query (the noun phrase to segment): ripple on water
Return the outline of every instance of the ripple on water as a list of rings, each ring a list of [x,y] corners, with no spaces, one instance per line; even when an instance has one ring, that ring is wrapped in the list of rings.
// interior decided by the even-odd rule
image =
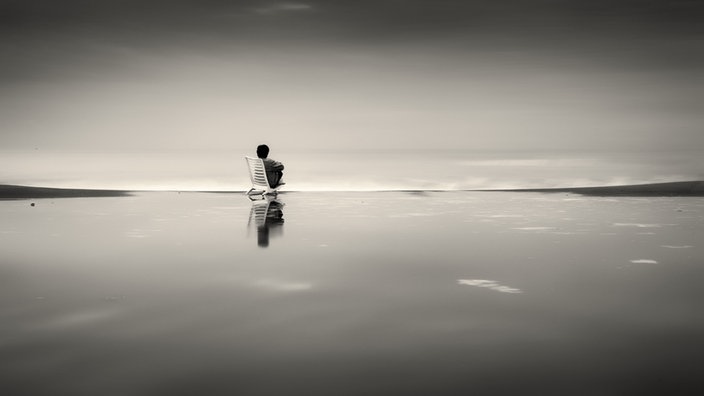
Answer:
[[[663,225],[657,224],[653,224],[633,223],[615,223],[612,225],[619,227],[627,227],[648,228],[659,228]]]
[[[658,264],[658,261],[650,259],[633,259],[635,260],[630,260],[631,263],[638,264]]]
[[[461,285],[473,286],[485,288],[504,293],[509,293],[513,294],[522,293],[522,290],[515,288],[499,284],[498,282],[492,280],[474,279],[459,279],[458,282]]]

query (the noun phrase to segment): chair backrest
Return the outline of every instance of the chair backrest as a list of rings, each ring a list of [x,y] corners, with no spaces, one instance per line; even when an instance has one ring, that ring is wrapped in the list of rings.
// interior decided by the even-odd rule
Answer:
[[[253,188],[260,189],[266,191],[270,191],[274,190],[270,187],[267,177],[263,161],[261,158],[256,158],[245,156],[246,161],[248,165],[249,173]]]

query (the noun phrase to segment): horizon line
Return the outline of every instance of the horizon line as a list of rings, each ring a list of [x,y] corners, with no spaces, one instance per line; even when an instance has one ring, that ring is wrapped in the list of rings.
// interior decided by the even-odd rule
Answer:
[[[364,192],[398,192],[415,193],[448,192],[524,192],[547,193],[572,193],[584,195],[619,195],[624,196],[631,195],[668,196],[678,195],[685,196],[704,196],[704,180],[690,180],[688,181],[602,186],[576,187],[522,188],[476,189],[381,189],[365,190],[290,190],[280,191],[279,194],[310,192],[328,193],[333,192],[347,192],[351,193]],[[228,194],[243,193],[247,190],[203,190],[165,189],[161,190],[149,189],[98,189],[76,188],[63,188],[0,184],[0,199],[60,198],[65,197],[91,197],[128,196],[132,193],[151,192],[172,192]]]

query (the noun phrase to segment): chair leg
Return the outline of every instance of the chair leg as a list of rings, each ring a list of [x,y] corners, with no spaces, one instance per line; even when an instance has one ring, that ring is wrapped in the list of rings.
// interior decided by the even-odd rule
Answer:
[[[248,196],[257,195],[261,195],[263,196],[266,192],[267,191],[261,190],[257,190],[253,188],[250,189],[250,190],[245,193]]]

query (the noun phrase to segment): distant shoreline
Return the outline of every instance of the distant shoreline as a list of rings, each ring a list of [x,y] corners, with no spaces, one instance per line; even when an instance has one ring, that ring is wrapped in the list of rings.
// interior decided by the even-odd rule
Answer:
[[[584,187],[552,188],[500,189],[441,190],[427,189],[380,190],[368,192],[439,192],[454,191],[477,192],[522,192],[545,193],[569,193],[596,196],[704,196],[704,181],[684,181],[682,182],[675,182],[612,186]],[[119,197],[130,196],[137,192],[147,192],[151,190],[124,190],[90,189],[60,188],[38,187],[15,185],[0,185],[0,200],[25,199],[58,198],[109,197]],[[196,191],[174,190],[172,192],[230,193],[244,193],[244,191]],[[282,193],[291,193],[296,191],[282,191]]]
[[[8,200],[13,199],[30,199],[53,198],[69,198],[92,197],[119,197],[132,195],[129,191],[119,190],[88,189],[55,188],[41,187],[37,187],[14,185],[0,185],[0,199]]]
[[[473,191],[492,191],[515,192],[559,193],[571,193],[583,195],[602,196],[704,196],[704,181],[685,181],[681,182],[674,182],[612,186],[584,187],[556,188],[507,189],[475,190]]]

